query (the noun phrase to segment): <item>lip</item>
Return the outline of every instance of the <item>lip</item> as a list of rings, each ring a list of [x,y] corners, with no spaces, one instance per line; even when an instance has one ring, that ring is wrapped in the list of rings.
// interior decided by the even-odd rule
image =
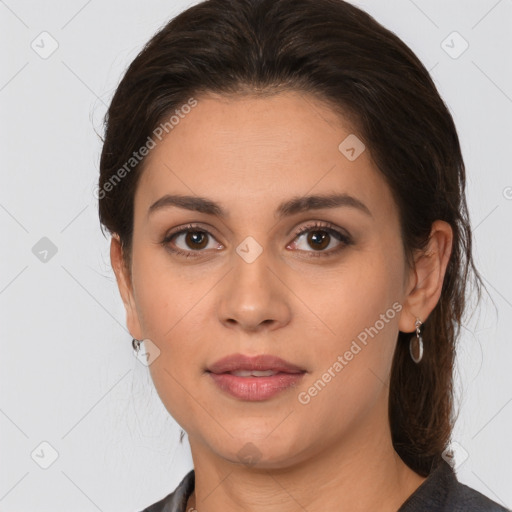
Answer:
[[[295,387],[305,374],[305,370],[282,359],[272,355],[247,356],[240,354],[234,354],[219,360],[211,365],[207,370],[214,383],[223,391],[233,397],[246,401],[261,401],[266,400],[291,387]],[[228,373],[240,370],[270,370],[278,372],[274,375],[257,377],[251,376],[245,378]]]
[[[291,374],[304,373],[306,370],[275,356],[265,354],[254,356],[248,356],[241,354],[232,354],[217,361],[208,367],[207,371],[216,374],[221,374],[239,370],[272,370],[278,372]]]

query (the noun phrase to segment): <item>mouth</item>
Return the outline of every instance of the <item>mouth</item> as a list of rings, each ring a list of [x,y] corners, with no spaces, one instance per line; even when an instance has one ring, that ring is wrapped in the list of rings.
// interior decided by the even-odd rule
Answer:
[[[259,401],[266,400],[291,387],[295,387],[306,373],[305,369],[274,356],[268,355],[261,355],[253,357],[238,354],[234,354],[217,361],[209,366],[206,370],[218,388],[232,397],[246,401]]]

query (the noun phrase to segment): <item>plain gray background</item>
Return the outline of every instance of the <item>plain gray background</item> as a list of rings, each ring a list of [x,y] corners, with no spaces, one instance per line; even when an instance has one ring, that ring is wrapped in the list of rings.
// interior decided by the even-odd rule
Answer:
[[[0,70],[1,154],[0,222],[2,237],[0,266],[0,511],[137,511],[172,491],[192,465],[187,441],[179,445],[179,428],[160,403],[146,367],[133,356],[123,308],[109,261],[109,240],[101,235],[94,192],[98,171],[102,117],[124,70],[156,29],[195,1],[71,0],[67,2],[0,0],[1,66]],[[459,480],[512,508],[512,379],[510,369],[512,354],[510,319],[512,315],[511,237],[512,201],[511,143],[512,89],[511,57],[512,41],[512,0],[354,1],[399,36],[417,53],[433,77],[457,124],[468,173],[468,198],[473,229],[476,260],[494,302],[484,299],[479,316],[465,324],[458,354],[457,389],[460,413],[453,437]]]

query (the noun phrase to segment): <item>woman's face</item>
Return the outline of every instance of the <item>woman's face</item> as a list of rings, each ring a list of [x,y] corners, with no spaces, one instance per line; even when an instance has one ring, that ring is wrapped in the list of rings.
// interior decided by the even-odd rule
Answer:
[[[149,153],[135,196],[131,287],[126,300],[130,333],[138,339],[149,339],[161,352],[149,366],[157,391],[168,411],[187,432],[193,451],[235,462],[253,460],[265,467],[282,467],[313,457],[329,447],[341,445],[344,439],[381,439],[388,426],[388,380],[399,328],[403,331],[400,321],[411,278],[405,264],[397,209],[388,186],[349,125],[313,97],[290,92],[266,98],[204,96]],[[233,354],[276,356],[302,370],[302,374],[261,377],[228,376],[214,377],[209,370],[217,360]],[[204,207],[197,212],[161,198],[180,195],[206,199],[222,208],[223,215]],[[339,195],[341,200],[328,203],[307,198]],[[224,385],[240,390],[234,396]],[[298,230],[319,224],[296,236]]]

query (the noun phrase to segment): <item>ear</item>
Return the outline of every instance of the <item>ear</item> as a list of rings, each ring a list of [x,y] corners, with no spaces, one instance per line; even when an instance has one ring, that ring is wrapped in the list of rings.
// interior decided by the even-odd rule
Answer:
[[[127,318],[127,326],[129,331],[133,338],[141,340],[143,337],[135,302],[130,272],[126,265],[123,255],[123,249],[118,235],[114,234],[111,239],[110,252],[111,264],[115,274],[120,294],[125,307]]]
[[[449,223],[439,220],[433,223],[428,245],[424,251],[419,252],[415,259],[414,267],[410,271],[407,294],[404,300],[402,313],[399,322],[399,330],[403,332],[413,332],[415,328],[415,322],[418,317],[423,323],[438,303],[442,290],[444,278],[452,250],[453,231]]]

